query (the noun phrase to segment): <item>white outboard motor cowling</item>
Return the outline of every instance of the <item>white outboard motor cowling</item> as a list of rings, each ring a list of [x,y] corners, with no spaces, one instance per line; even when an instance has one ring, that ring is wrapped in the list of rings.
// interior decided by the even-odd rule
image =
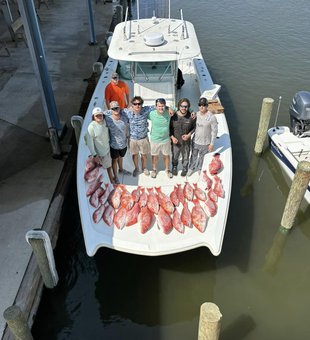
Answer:
[[[292,102],[290,106],[289,111],[291,119],[291,127],[293,134],[299,137],[310,137],[310,93],[305,91],[300,91],[294,95]]]

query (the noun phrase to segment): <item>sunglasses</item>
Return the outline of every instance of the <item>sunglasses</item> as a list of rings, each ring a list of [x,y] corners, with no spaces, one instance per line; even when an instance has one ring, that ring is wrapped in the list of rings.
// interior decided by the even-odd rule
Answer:
[[[103,117],[103,114],[96,114],[95,117],[99,117],[97,118]]]
[[[113,107],[115,108],[111,108],[111,110],[116,111],[117,111],[121,108],[117,107]]]
[[[204,107],[209,105],[206,104],[199,104],[198,102],[198,106],[203,106]]]
[[[157,102],[162,101],[166,101],[162,98],[160,98],[155,101]]]
[[[135,102],[137,103],[132,103],[132,105],[137,106],[137,105],[140,106],[143,104],[139,102]]]
[[[189,106],[181,105],[179,106],[182,108],[183,108],[187,109],[188,107]]]
[[[118,77],[112,77],[113,81],[114,80],[118,79]]]

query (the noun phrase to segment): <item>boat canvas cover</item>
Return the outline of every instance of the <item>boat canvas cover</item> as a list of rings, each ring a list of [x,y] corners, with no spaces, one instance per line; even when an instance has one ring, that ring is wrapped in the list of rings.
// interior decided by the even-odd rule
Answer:
[[[143,19],[139,21],[135,20],[127,22],[126,27],[126,38],[124,38],[124,22],[118,24],[115,28],[110,46],[107,54],[112,58],[120,60],[137,62],[158,61],[166,61],[188,59],[196,57],[200,55],[200,49],[194,27],[190,22],[181,20],[170,19],[156,19],[155,23],[150,19]],[[144,43],[144,34],[154,32],[162,33],[164,38],[164,44],[157,46],[149,46]],[[182,39],[182,28],[184,24],[184,39]],[[168,33],[169,24],[170,22],[170,33]],[[140,33],[138,35],[138,25]]]

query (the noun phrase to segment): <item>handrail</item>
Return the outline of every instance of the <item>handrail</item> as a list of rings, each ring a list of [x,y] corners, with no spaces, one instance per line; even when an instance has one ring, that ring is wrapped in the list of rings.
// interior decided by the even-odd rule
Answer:
[[[170,22],[171,24],[170,15],[170,0],[169,1],[169,19],[168,30],[168,34],[170,34]]]
[[[123,40],[127,40],[126,31],[126,26],[128,14],[128,5],[126,8],[125,21],[123,31]]]
[[[138,34],[140,34],[139,18],[139,0],[137,0],[137,15],[138,27],[137,31],[138,29]]]
[[[170,62],[166,68],[164,72],[158,79],[160,81],[163,79],[168,70],[168,69],[170,66],[172,62],[170,60]]]
[[[183,40],[184,40],[185,22],[184,24],[183,13],[182,8],[180,8],[180,10],[181,20],[183,21],[182,28],[182,33],[180,39]]]
[[[137,65],[140,69],[144,76],[147,82],[149,79],[139,64],[138,62]]]

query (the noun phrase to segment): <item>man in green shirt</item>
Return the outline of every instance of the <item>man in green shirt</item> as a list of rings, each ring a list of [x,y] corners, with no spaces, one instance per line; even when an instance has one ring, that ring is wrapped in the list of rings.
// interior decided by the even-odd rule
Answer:
[[[170,178],[174,177],[169,169],[170,160],[171,144],[169,132],[170,121],[170,117],[167,109],[166,108],[166,103],[164,99],[160,98],[155,101],[156,110],[151,111],[148,116],[148,118],[152,123],[151,134],[150,132],[151,140],[150,144],[151,146],[151,153],[152,157],[153,169],[151,172],[151,177],[156,179],[157,173],[157,168],[158,156],[161,151],[164,158],[165,167],[165,171],[169,179]]]

